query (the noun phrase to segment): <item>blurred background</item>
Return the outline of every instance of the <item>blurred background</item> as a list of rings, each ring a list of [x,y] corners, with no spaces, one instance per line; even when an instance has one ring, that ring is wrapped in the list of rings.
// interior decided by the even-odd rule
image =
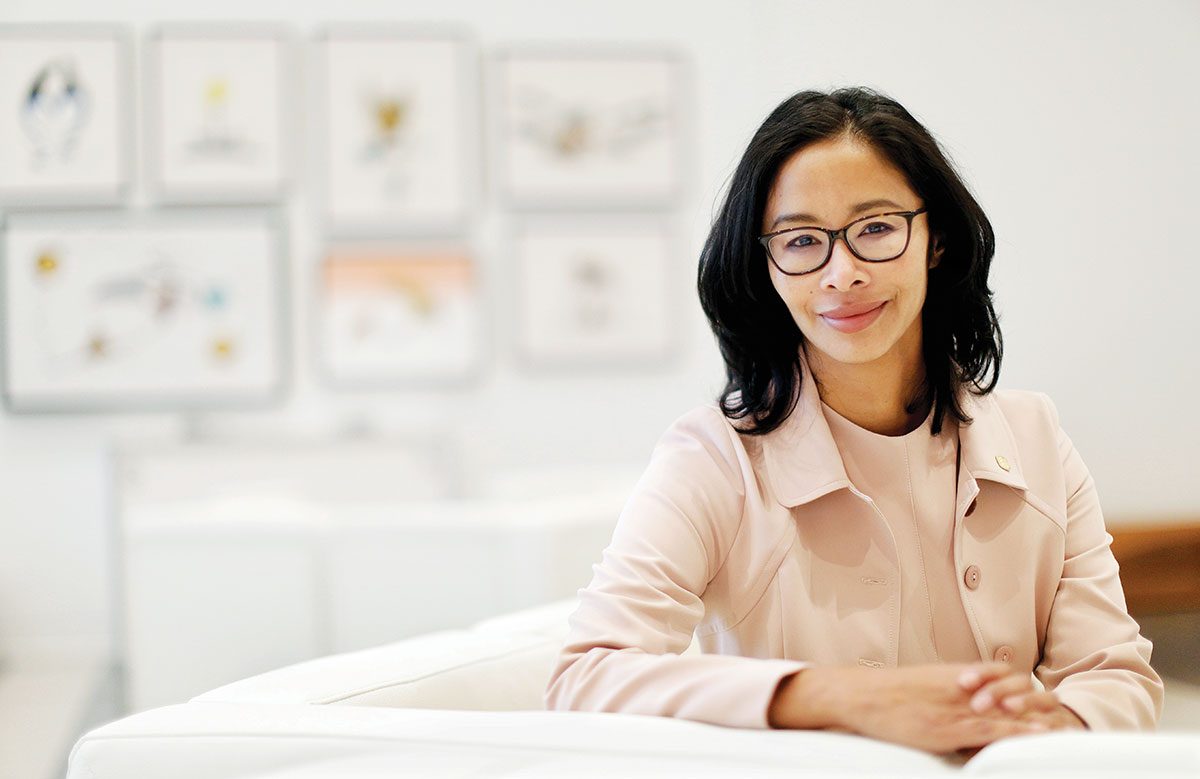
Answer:
[[[375,645],[571,595],[585,583],[656,440],[675,418],[721,390],[723,367],[694,291],[697,255],[728,178],[753,131],[775,105],[798,90],[866,84],[894,96],[934,133],[969,183],[997,231],[992,278],[1006,344],[1000,386],[1048,392],[1098,484],[1129,600],[1169,681],[1166,726],[1200,728],[1200,500],[1195,496],[1197,407],[1195,183],[1200,172],[1200,6],[1193,2],[758,2],[701,7],[685,2],[312,2],[104,3],[10,0],[0,10],[0,177],[4,407],[0,415],[0,754],[0,774],[33,777],[59,772],[66,749],[86,727],[302,659]]]

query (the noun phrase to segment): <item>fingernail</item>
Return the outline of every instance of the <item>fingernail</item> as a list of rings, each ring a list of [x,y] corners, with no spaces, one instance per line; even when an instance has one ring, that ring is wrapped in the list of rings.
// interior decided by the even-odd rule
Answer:
[[[1033,731],[1046,731],[1047,727],[1044,723],[1033,722],[1027,724],[1027,729]]]
[[[982,692],[973,697],[970,703],[970,707],[977,713],[981,713],[987,710],[993,703],[993,699],[991,694],[987,692]]]
[[[979,675],[976,671],[968,670],[961,673],[958,681],[960,685],[965,688],[975,687],[980,681]]]
[[[1023,700],[1018,696],[1010,696],[1002,700],[1002,706],[1009,711],[1017,712],[1023,709]]]

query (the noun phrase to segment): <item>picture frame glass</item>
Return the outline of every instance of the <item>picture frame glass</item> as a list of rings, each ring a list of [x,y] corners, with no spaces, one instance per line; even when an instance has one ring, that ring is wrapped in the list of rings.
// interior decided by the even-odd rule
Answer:
[[[584,205],[669,204],[680,188],[680,63],[671,57],[550,56],[514,53],[499,59],[500,176],[506,194],[518,205],[555,205],[564,201]]]
[[[342,250],[330,253],[322,263],[320,352],[327,374],[337,383],[403,382],[433,379],[461,379],[475,373],[482,357],[482,316],[480,296],[473,260],[467,255]]]
[[[326,75],[323,94],[325,119],[326,219],[335,230],[395,226],[465,230],[468,190],[474,158],[468,147],[471,119],[466,108],[465,43],[455,39],[331,35],[321,43],[321,63]]]
[[[51,202],[107,202],[121,198],[128,184],[127,144],[121,115],[127,110],[124,59],[124,41],[118,35],[22,31],[10,29],[0,34],[0,201],[20,203],[30,197]]]
[[[184,197],[197,194],[239,200],[251,195],[278,196],[283,186],[285,161],[283,151],[285,42],[282,37],[210,37],[193,34],[165,32],[151,41],[158,68],[151,76],[151,89],[154,95],[152,161],[154,184],[165,196]]]
[[[519,230],[515,242],[518,284],[519,351],[533,364],[647,362],[669,357],[673,336],[674,309],[670,292],[672,244],[669,231],[657,224],[625,225],[594,224],[526,225]]]
[[[107,407],[125,408],[185,406],[268,400],[281,386],[282,370],[278,238],[272,225],[243,221],[227,224],[20,223],[12,218],[4,233],[5,395],[13,407],[52,407],[67,410]]]

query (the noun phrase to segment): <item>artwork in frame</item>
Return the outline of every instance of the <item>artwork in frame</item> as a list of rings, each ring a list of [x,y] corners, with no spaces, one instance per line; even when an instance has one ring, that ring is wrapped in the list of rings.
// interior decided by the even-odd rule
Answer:
[[[244,26],[170,25],[160,28],[147,39],[146,56],[147,177],[150,190],[163,202],[268,202],[283,197],[292,165],[287,140],[295,135],[299,121],[289,113],[290,38],[285,29],[274,26]]]
[[[115,205],[127,197],[130,181],[129,41],[121,27],[62,25],[0,25],[0,205],[21,207],[47,205]]]
[[[320,299],[320,354],[324,370],[331,383],[345,387],[473,380],[480,367],[484,349],[482,308],[473,259],[465,253],[396,251],[382,249],[346,248],[329,252],[322,265]]]
[[[489,90],[495,103],[495,178],[501,198],[515,207],[553,208],[586,206],[593,207],[670,206],[681,190],[681,163],[684,153],[684,58],[668,52],[542,52],[517,50],[500,53],[495,62],[495,89]]]
[[[194,410],[269,405],[278,399],[286,373],[282,273],[282,230],[275,212],[244,213],[116,218],[97,213],[9,214],[3,229],[3,296],[4,398],[12,411]]]
[[[316,45],[317,67],[323,78],[319,91],[324,128],[323,151],[325,221],[334,234],[465,233],[479,177],[476,57],[469,38],[454,31],[409,31],[384,28],[333,27],[324,31]]]
[[[528,220],[516,227],[513,238],[517,350],[520,361],[531,368],[635,366],[660,366],[671,360],[675,340],[674,325],[680,316],[670,291],[673,274],[674,230],[660,220]]]

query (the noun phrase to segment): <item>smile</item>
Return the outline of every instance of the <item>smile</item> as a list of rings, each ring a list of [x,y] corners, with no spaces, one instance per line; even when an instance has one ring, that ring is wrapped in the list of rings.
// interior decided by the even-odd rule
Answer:
[[[886,301],[877,307],[869,311],[856,315],[844,317],[834,317],[827,315],[819,315],[824,322],[840,332],[849,333],[857,332],[869,326],[879,317],[887,303]]]

